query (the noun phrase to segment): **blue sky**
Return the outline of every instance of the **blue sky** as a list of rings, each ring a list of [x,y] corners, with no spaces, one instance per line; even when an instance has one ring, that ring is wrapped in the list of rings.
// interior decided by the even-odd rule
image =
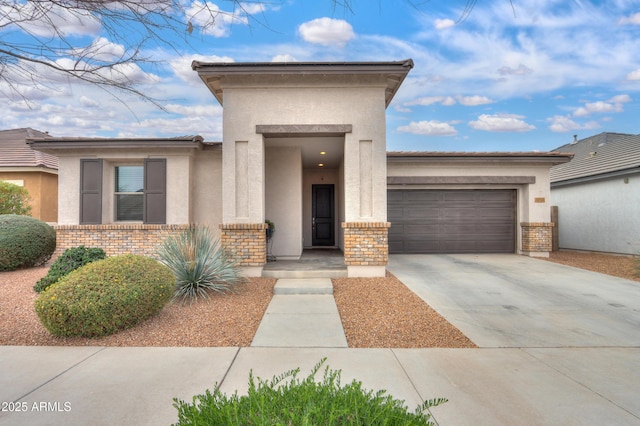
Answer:
[[[247,62],[294,61],[386,61],[413,58],[415,66],[387,110],[387,150],[472,151],[548,151],[571,141],[576,133],[580,139],[605,131],[640,134],[640,1],[525,0],[478,2],[472,12],[462,20],[466,0],[402,1],[398,0],[352,1],[352,11],[336,6],[329,0],[273,0],[262,4],[246,3],[246,10],[253,13],[250,18],[221,15],[214,26],[207,26],[204,15],[189,15],[195,8],[185,0],[185,12],[178,17],[195,24],[187,45],[176,38],[175,50],[159,45],[144,53],[157,62],[154,66],[124,70],[141,83],[140,89],[163,102],[165,113],[144,100],[124,95],[117,99],[96,88],[60,80],[44,87],[29,88],[24,99],[13,97],[4,102],[0,128],[30,127],[59,136],[143,137],[200,134],[210,141],[222,140],[221,108],[190,67],[191,60]],[[70,21],[68,31],[77,33],[77,42],[98,41],[117,51],[121,46],[101,31],[99,24],[74,29]],[[223,1],[209,5],[231,13],[232,3]]]

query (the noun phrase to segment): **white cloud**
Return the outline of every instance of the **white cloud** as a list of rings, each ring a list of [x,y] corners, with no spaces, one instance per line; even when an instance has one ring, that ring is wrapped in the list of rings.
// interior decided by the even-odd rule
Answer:
[[[608,100],[608,102],[617,103],[627,103],[632,101],[631,97],[629,95],[625,94],[620,94],[622,95],[617,95]]]
[[[458,96],[457,98],[459,103],[465,106],[475,106],[494,103],[494,101],[484,96],[473,95],[475,96]]]
[[[441,30],[449,28],[455,26],[455,22],[451,19],[436,19],[434,22],[434,26],[437,30]]]
[[[125,55],[125,48],[123,45],[110,42],[109,40],[103,37],[97,37],[89,46],[82,48],[76,48],[67,52],[75,57],[80,57],[105,62],[116,61]]]
[[[640,25],[640,12],[633,14],[626,17],[620,18],[618,22],[621,25]]]
[[[244,24],[248,24],[248,20],[246,16],[232,12],[224,11],[220,9],[218,5],[208,2],[194,1],[189,7],[185,8],[185,16],[188,22],[192,23],[194,26],[198,26],[204,34],[219,38],[229,36],[231,31],[230,27],[233,23]]]
[[[627,74],[626,79],[627,80],[632,81],[636,81],[640,80],[640,69],[637,69]]]
[[[324,17],[305,22],[298,27],[298,31],[302,38],[307,42],[324,46],[333,46],[344,47],[348,41],[352,40],[355,36],[352,26],[347,21]]]
[[[272,58],[271,62],[297,62],[297,59],[293,56],[289,54],[280,54],[282,55],[277,55]]]
[[[504,66],[498,69],[498,73],[501,75],[525,75],[533,73],[533,70],[523,64],[518,64],[520,65],[516,68],[512,68],[507,66]]]
[[[479,116],[477,121],[469,121],[469,126],[477,130],[491,131],[496,132],[527,132],[535,129],[535,126],[527,124],[525,121],[521,120],[524,116],[509,114],[497,114],[493,115],[483,114]]]
[[[192,55],[190,56],[182,56],[173,58],[168,60],[169,65],[174,74],[183,81],[201,88],[203,84],[198,75],[191,67],[192,61],[211,62],[234,62],[233,58],[226,56],[214,56]]]
[[[85,107],[92,108],[97,107],[101,104],[94,99],[93,99],[83,95],[80,98],[80,104]]]
[[[494,101],[487,97],[478,95],[470,96],[463,96],[459,95],[455,97],[449,96],[427,96],[418,98],[403,104],[406,106],[412,106],[414,105],[427,106],[435,104],[440,104],[444,106],[452,106],[458,103],[464,106],[475,106],[493,103]]]
[[[456,129],[448,123],[435,120],[428,121],[410,122],[409,125],[397,127],[397,130],[401,132],[421,135],[436,136],[452,136],[457,134]]]
[[[618,103],[613,103],[601,101],[596,101],[598,102],[586,103],[584,107],[580,107],[575,110],[573,114],[574,117],[584,117],[596,113],[603,113],[622,112],[623,108],[622,104]]]
[[[36,6],[31,2],[14,2],[4,3],[0,8],[0,28],[10,25],[20,28],[24,31],[39,37],[51,37],[76,35],[78,36],[99,34],[101,28],[100,21],[90,13],[69,7],[64,7],[49,3],[44,6]]]
[[[591,130],[599,128],[600,126],[596,121],[590,121],[584,124],[580,124],[574,121],[570,118],[566,116],[561,116],[557,115],[547,119],[547,121],[551,123],[549,129],[554,132],[560,133],[583,129],[587,130]]]

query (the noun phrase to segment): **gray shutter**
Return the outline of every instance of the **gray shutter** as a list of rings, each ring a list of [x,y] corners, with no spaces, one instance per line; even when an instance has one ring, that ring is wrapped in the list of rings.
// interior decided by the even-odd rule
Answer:
[[[166,224],[166,159],[145,159],[144,166],[144,223],[155,224]]]
[[[80,159],[80,213],[79,224],[102,224],[102,159]]]

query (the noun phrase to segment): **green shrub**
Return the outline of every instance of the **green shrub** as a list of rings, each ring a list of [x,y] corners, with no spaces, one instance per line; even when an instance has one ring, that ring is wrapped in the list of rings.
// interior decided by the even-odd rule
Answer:
[[[39,280],[34,287],[34,290],[39,293],[46,289],[47,287],[56,282],[62,277],[84,265],[93,261],[104,259],[106,255],[103,249],[99,248],[89,248],[82,246],[66,249],[52,264],[46,276]]]
[[[0,180],[0,214],[30,215],[31,207],[29,204],[29,194],[26,188],[4,181]]]
[[[244,281],[236,262],[230,261],[220,245],[218,240],[214,240],[210,231],[207,227],[192,227],[175,236],[171,236],[164,240],[157,253],[161,262],[169,267],[174,273],[176,278],[175,299],[182,299],[183,304],[186,300],[193,301],[199,297],[208,298],[208,291],[224,292],[232,290],[233,286]]]
[[[175,281],[175,277],[169,268],[152,259],[141,256],[128,254],[104,259],[89,263],[61,278],[57,283],[41,293],[35,302],[35,310],[42,324],[54,335],[60,337],[70,336],[93,337],[105,336],[133,326],[159,312],[171,298]]]
[[[56,247],[56,235],[55,230],[44,222],[30,217],[10,214],[8,215],[0,215],[0,271],[6,271],[42,265],[50,259]]]
[[[359,425],[434,425],[430,421],[431,415],[425,410],[448,401],[443,398],[426,401],[415,409],[413,413],[409,412],[403,401],[395,400],[383,390],[375,392],[363,390],[361,382],[355,381],[344,387],[340,387],[340,372],[325,368],[322,382],[315,382],[315,376],[327,358],[316,365],[309,376],[302,380],[297,378],[299,368],[275,377],[269,382],[258,378],[257,386],[251,372],[249,376],[249,387],[247,396],[238,396],[237,391],[230,397],[223,395],[216,384],[213,395],[208,389],[204,395],[194,396],[192,405],[174,397],[174,406],[178,411],[178,425]]]

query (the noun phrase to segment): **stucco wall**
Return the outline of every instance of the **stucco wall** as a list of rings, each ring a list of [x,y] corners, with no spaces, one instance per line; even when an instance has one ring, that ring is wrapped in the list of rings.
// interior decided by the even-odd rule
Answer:
[[[552,205],[558,205],[559,229],[559,244],[560,248],[640,255],[640,174],[626,177],[628,184],[623,177],[608,180],[555,188],[551,192]]]
[[[80,159],[89,158],[100,158],[104,161],[103,166],[102,223],[114,223],[114,167],[119,165],[136,164],[142,165],[145,158],[167,158],[166,180],[167,208],[167,224],[189,224],[194,218],[192,211],[192,192],[190,188],[193,160],[190,151],[185,153],[167,152],[135,152],[111,150],[105,153],[89,152],[60,156],[58,181],[60,190],[58,198],[59,203],[58,212],[58,223],[62,225],[78,224],[79,220],[80,198]]]
[[[246,88],[247,81],[234,82],[232,78],[224,82],[224,112],[223,129],[224,149],[223,168],[231,172],[224,174],[224,197],[223,218],[225,222],[258,223],[264,220],[264,146],[261,134],[256,134],[256,125],[335,124],[352,124],[352,132],[345,135],[345,149],[344,208],[346,221],[386,221],[386,153],[384,81],[377,79],[366,81],[333,81],[324,83],[317,81],[305,81],[304,75],[293,78],[275,79],[271,87],[268,78]],[[361,141],[372,141],[371,160],[365,163],[371,170],[371,180],[372,204],[365,218],[360,215],[361,201],[360,182],[362,178],[360,153]],[[252,183],[248,186],[237,185],[240,162],[236,161],[238,143],[246,143],[248,147],[247,181]],[[248,200],[248,214],[244,217],[237,213],[243,210],[237,204],[238,200]],[[243,190],[247,195],[235,193]]]
[[[276,228],[269,254],[281,258],[298,258],[302,253],[302,164],[301,151],[299,147],[267,147],[265,156],[266,200],[266,219],[273,221]]]
[[[221,149],[209,150],[198,151],[194,156],[193,173],[191,179],[192,204],[193,208],[192,217],[195,224],[207,225],[216,237],[220,237],[220,232],[219,225],[222,221],[222,153]]]
[[[0,172],[0,180],[17,181],[22,182],[22,186],[29,192],[30,199],[29,203],[31,207],[31,216],[46,222],[56,222],[58,215],[58,175],[54,173],[50,173],[37,170],[27,170],[23,171]]]

